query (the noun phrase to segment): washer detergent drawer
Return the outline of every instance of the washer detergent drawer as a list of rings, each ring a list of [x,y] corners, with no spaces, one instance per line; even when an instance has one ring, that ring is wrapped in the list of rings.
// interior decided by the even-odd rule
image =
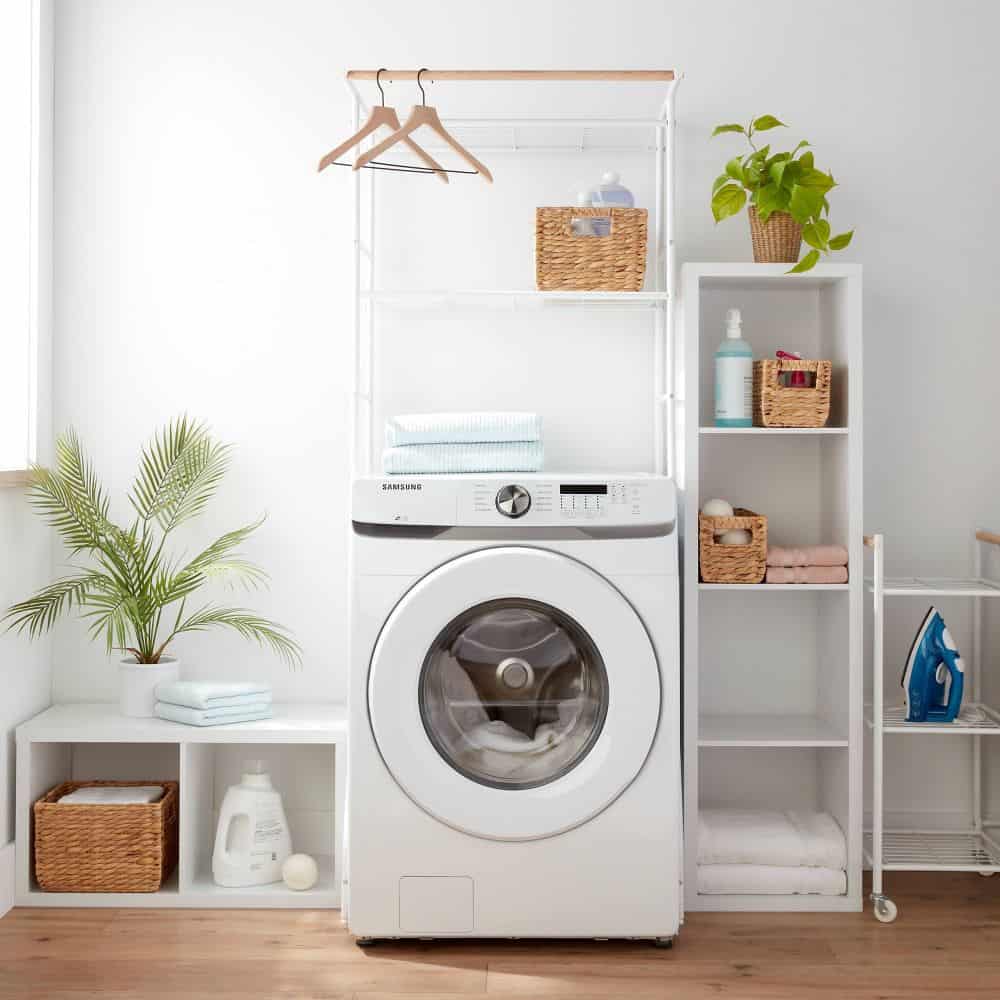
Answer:
[[[399,926],[401,931],[430,935],[466,933],[474,931],[474,880],[469,876],[404,876],[399,879]]]

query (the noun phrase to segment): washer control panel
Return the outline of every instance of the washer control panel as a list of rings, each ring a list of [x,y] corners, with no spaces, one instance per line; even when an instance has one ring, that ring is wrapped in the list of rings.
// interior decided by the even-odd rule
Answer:
[[[673,482],[667,477],[647,475],[624,475],[611,478],[582,474],[559,476],[509,474],[409,477],[361,477],[355,480],[351,519],[360,524],[411,526],[525,527],[634,528],[673,525],[676,519],[676,497]]]

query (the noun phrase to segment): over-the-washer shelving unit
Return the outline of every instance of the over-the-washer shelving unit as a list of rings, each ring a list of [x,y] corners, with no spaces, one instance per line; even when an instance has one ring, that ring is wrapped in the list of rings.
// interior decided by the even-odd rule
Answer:
[[[353,471],[356,475],[378,472],[380,394],[375,372],[380,368],[376,316],[395,310],[506,310],[552,318],[561,311],[646,312],[651,316],[653,337],[650,416],[653,428],[649,471],[667,475],[674,473],[675,407],[673,396],[674,203],[675,89],[682,75],[672,70],[421,70],[428,104],[437,105],[444,125],[477,156],[526,157],[541,170],[548,157],[563,165],[582,155],[603,154],[606,165],[618,156],[639,155],[653,169],[648,201],[650,242],[645,289],[638,292],[590,291],[537,291],[527,279],[523,286],[402,288],[380,287],[376,261],[376,204],[386,198],[388,179],[377,171],[358,170],[353,177],[354,273]],[[345,77],[353,102],[355,128],[378,98],[375,69],[349,71]],[[382,69],[381,84],[409,97],[416,96],[417,70]],[[576,175],[567,175],[558,188],[549,183],[550,200],[529,204],[570,204],[568,184]],[[533,230],[524,229],[522,259],[531,261]],[[415,137],[430,152],[443,150],[440,143],[421,132]],[[450,188],[483,183],[478,177],[453,178]],[[492,233],[476,232],[474,248],[488,247]],[[493,170],[496,190],[503,184],[503,170]],[[461,226],[452,245],[461,245]]]
[[[876,918],[889,923],[897,917],[896,904],[884,892],[885,871],[931,871],[976,872],[987,876],[1000,872],[1000,825],[984,820],[982,738],[1000,735],[1000,711],[983,703],[983,653],[984,641],[982,600],[1000,597],[1000,581],[983,576],[984,547],[1000,545],[1000,534],[982,530],[975,532],[974,566],[971,578],[885,578],[885,544],[883,534],[868,535],[864,540],[873,553],[873,575],[867,587],[872,597],[873,627],[872,654],[872,703],[866,714],[866,724],[872,732],[872,829],[865,837],[865,857],[872,870],[872,899]],[[954,723],[907,723],[903,706],[884,704],[884,598],[967,598],[973,600],[972,657],[963,656],[966,677],[965,691],[969,697]],[[957,830],[933,829],[884,829],[884,738],[904,734],[908,736],[966,736],[972,740],[972,821],[969,827]]]
[[[787,265],[691,263],[683,266],[677,304],[683,336],[679,341],[678,472],[683,490],[683,521],[686,907],[691,910],[859,910],[862,906],[862,773],[863,701],[862,393],[861,268],[854,264],[822,264],[807,275],[786,275]],[[842,896],[739,894],[698,894],[698,818],[702,807],[824,809],[834,816],[848,840],[847,893]],[[713,353],[724,336],[726,308],[742,308],[745,335],[759,359],[781,348],[834,362],[833,393],[829,426],[817,429],[718,429],[713,424]],[[778,544],[844,543],[849,551],[849,583],[832,585],[734,585],[699,583],[698,512],[702,502],[717,496],[769,516],[769,539]]]
[[[161,720],[123,717],[115,704],[57,704],[17,728],[15,902],[21,906],[249,908],[337,908],[340,904],[343,875],[343,824],[346,783],[347,722],[344,705],[275,705],[273,719],[208,727],[196,727]],[[179,780],[179,865],[162,889],[152,893],[67,893],[43,891],[34,879],[31,807],[36,799],[63,780]],[[287,889],[283,883],[240,889],[217,887],[211,876],[211,863],[218,810],[227,787],[238,782],[245,759],[263,759],[282,796],[295,850],[315,855],[320,866],[320,881],[313,889],[299,892]]]

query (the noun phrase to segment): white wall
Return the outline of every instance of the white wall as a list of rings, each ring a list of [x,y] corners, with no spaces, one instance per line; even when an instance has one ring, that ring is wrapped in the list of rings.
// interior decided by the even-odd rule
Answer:
[[[865,263],[866,385],[866,529],[887,532],[889,571],[963,572],[974,523],[1000,524],[994,404],[1000,356],[991,244],[1000,216],[993,192],[1000,136],[982,116],[997,82],[992,41],[1000,28],[1000,9],[988,2],[840,2],[648,0],[617,4],[563,1],[488,7],[463,0],[334,4],[321,0],[65,0],[57,6],[57,146],[56,426],[75,423],[114,488],[126,486],[140,442],[159,424],[182,409],[205,417],[238,448],[236,469],[215,514],[220,530],[266,509],[271,517],[252,550],[273,574],[273,591],[256,605],[293,627],[306,648],[307,667],[296,675],[228,637],[199,637],[180,646],[193,673],[267,675],[283,698],[338,697],[344,693],[347,432],[345,422],[351,335],[349,182],[345,172],[315,176],[316,159],[347,133],[351,114],[341,74],[351,66],[681,67],[688,74],[679,96],[678,250],[681,259],[746,259],[750,243],[743,219],[714,227],[708,207],[709,185],[736,143],[707,137],[713,124],[771,111],[793,124],[843,185],[833,196],[835,228],[859,227],[848,257]],[[517,191],[527,165],[516,157],[495,156],[496,188],[460,177],[441,193],[425,178],[388,177],[396,198],[434,199],[444,228],[470,224],[474,248],[490,262],[491,233],[476,226]],[[59,699],[111,697],[115,680],[103,655],[72,625],[59,631],[55,647],[55,693]],[[389,407],[467,398],[456,377],[416,388],[400,376],[434,344],[445,371],[457,370],[424,319],[396,343]],[[555,436],[554,465],[580,462],[581,440],[600,448],[600,421],[579,408],[580,434],[564,423]],[[522,342],[508,377],[520,371],[533,389],[529,405],[549,407],[534,360],[559,361],[551,344]],[[615,363],[615,383],[642,376],[648,357],[614,330],[603,363]],[[613,452],[621,428],[612,421],[606,451],[624,468],[645,458],[649,429],[637,425],[627,448]],[[530,213],[518,250],[509,226],[496,228],[498,259],[519,261],[530,281]],[[562,358],[575,366],[563,379],[601,386],[604,372],[592,353],[575,355],[567,344]],[[434,272],[415,239],[392,250],[392,264]],[[508,400],[492,374],[503,353],[484,347],[492,400]],[[547,192],[596,170],[569,162]],[[413,92],[399,86],[390,93],[406,111]],[[897,622],[901,655],[914,622]]]

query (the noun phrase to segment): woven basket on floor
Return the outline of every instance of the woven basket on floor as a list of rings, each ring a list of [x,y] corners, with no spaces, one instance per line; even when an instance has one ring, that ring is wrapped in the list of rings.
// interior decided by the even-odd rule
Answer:
[[[776,211],[771,214],[766,224],[761,224],[756,205],[750,205],[748,209],[754,260],[757,263],[797,263],[801,247],[802,228],[789,213]]]
[[[171,781],[70,781],[55,787],[34,803],[34,864],[37,881],[43,890],[55,892],[156,892],[176,866],[178,855],[178,782]],[[112,805],[59,803],[58,799],[80,787],[119,786],[162,785],[166,792],[159,801],[147,804]]]
[[[765,579],[767,547],[767,518],[747,509],[737,507],[733,517],[699,515],[699,545],[701,580],[706,583],[751,584],[761,583]],[[714,541],[717,534],[736,529],[748,530],[751,534],[751,542],[746,545],[723,545]]]
[[[647,236],[647,209],[626,208],[543,207],[536,209],[536,282],[539,290],[638,291],[642,289],[646,264]],[[610,232],[606,235],[575,235],[572,229],[572,219],[585,217],[610,218]]]
[[[818,428],[824,426],[829,418],[832,376],[832,363],[827,360],[795,360],[780,359],[757,361],[753,365],[753,424],[760,427],[785,427]],[[815,385],[811,387],[782,386],[781,381],[782,372],[804,371],[815,374]]]

